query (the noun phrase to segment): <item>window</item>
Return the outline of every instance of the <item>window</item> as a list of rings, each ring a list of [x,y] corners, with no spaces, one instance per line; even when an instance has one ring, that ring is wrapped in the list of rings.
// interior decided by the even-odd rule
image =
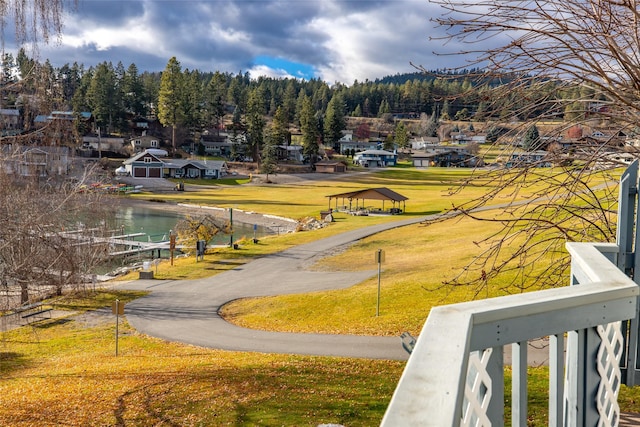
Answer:
[[[152,162],[152,158],[150,157],[144,157],[144,162],[146,163],[150,163]]]
[[[150,146],[154,148],[157,148],[158,146],[158,142],[157,140],[153,140],[150,142]]]

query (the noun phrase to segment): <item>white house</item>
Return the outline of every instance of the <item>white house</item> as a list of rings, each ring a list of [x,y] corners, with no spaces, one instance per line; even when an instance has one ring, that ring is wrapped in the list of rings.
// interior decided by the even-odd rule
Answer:
[[[371,150],[366,150],[355,154],[353,160],[355,164],[366,167],[374,167],[395,166],[397,162],[397,154],[384,150],[380,150],[375,149]]]

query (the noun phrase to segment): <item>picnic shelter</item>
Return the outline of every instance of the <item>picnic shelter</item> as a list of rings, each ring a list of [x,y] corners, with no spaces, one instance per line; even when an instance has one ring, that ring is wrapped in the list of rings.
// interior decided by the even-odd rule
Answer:
[[[406,201],[408,198],[386,187],[372,188],[325,196],[329,198],[329,209],[334,209],[337,211],[346,211],[353,214],[366,214],[370,213],[391,214],[398,214],[406,211]],[[377,207],[367,206],[369,201],[382,201],[381,208]],[[385,201],[388,205],[385,209]]]

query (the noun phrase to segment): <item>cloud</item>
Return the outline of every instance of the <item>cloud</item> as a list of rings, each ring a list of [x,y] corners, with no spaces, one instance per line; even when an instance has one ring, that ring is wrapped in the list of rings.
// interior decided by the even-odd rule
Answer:
[[[80,0],[77,9],[68,10],[61,42],[41,47],[41,59],[49,58],[54,66],[77,62],[89,67],[105,61],[114,63],[121,62],[126,66],[134,62],[140,71],[162,71],[171,56],[177,57],[184,68],[235,73],[249,71],[252,75],[289,76],[291,69],[259,62],[256,58],[273,58],[299,65],[317,77],[331,83],[338,81],[349,85],[355,80],[377,79],[386,75],[415,71],[410,62],[421,64],[428,68],[445,68],[444,58],[432,55],[438,44],[429,40],[429,34],[434,31],[430,18],[440,12],[434,5],[422,0],[371,1],[367,0],[221,0],[199,1],[147,0]],[[449,63],[459,58],[446,58]]]

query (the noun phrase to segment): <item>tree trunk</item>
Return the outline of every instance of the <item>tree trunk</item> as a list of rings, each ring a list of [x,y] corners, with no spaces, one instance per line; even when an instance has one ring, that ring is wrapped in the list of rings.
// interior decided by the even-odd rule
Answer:
[[[28,285],[25,281],[20,281],[21,294],[21,298],[20,300],[21,304],[25,304],[29,302],[29,298]]]
[[[175,143],[176,135],[176,124],[172,125],[172,145],[173,151],[175,154],[176,148],[176,141]]]

